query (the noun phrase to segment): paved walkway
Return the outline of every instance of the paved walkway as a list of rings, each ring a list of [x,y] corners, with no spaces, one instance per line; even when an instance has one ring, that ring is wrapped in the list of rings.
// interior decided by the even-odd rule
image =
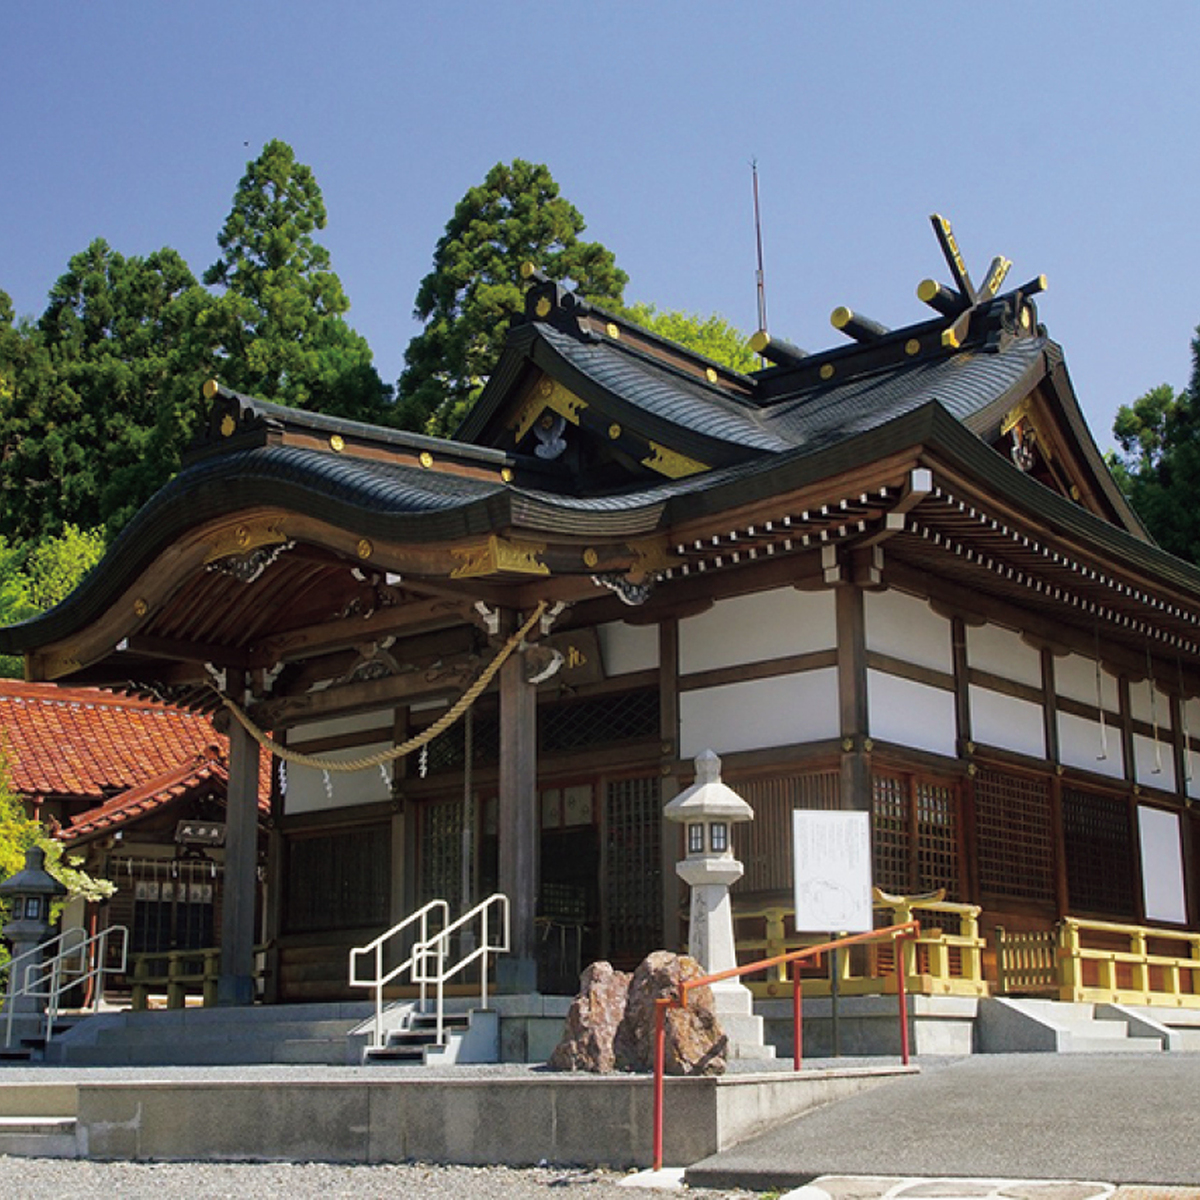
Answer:
[[[874,1200],[892,1189],[901,1177],[924,1179],[1103,1181],[1112,1184],[1200,1185],[1200,1054],[1077,1054],[981,1055],[949,1061],[923,1058],[919,1075],[903,1077],[808,1114],[689,1167],[685,1177],[690,1185],[768,1190],[799,1187],[823,1176],[858,1179],[827,1193],[839,1200]],[[1069,1189],[1046,1200],[1084,1200],[1084,1193]],[[962,1194],[949,1185],[935,1193],[943,1198]],[[805,1192],[806,1200],[821,1200],[816,1192]],[[932,1193],[913,1191],[905,1200]]]

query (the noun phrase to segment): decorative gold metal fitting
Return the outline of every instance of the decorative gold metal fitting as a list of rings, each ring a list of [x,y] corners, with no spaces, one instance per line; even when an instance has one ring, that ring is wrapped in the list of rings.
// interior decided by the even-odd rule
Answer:
[[[590,568],[594,568],[599,563],[599,556],[597,551],[591,547],[587,547],[582,554],[584,564]]]
[[[846,737],[842,741],[841,745],[844,752],[851,752],[854,748],[854,739],[850,737]]]
[[[606,325],[606,332],[610,338],[616,340],[620,338],[620,331],[618,326],[614,323],[611,322]]]
[[[373,546],[370,540],[363,538],[358,541],[356,548],[357,554],[360,559],[367,559],[373,554]]]
[[[221,435],[228,438],[235,432],[237,423],[231,414],[226,414],[223,419],[220,428]]]
[[[907,341],[905,345],[905,351],[908,356],[916,356],[920,351],[921,347],[919,339],[913,338]]]
[[[509,468],[506,467],[501,469],[500,476],[503,483],[510,483],[513,478],[513,471]]]
[[[210,400],[218,394],[219,390],[219,384],[217,380],[213,379],[209,379],[203,384],[202,391],[205,398]]]
[[[423,451],[419,457],[420,466],[427,468],[432,468],[434,461],[433,455],[427,451]]]
[[[608,433],[610,439],[615,440],[621,436],[622,430],[620,425],[614,422],[609,426]]]
[[[551,311],[552,307],[549,297],[543,296],[539,298],[535,307],[535,313],[540,319],[548,316]]]
[[[821,366],[819,374],[821,379],[828,380],[832,378],[835,372],[835,367],[831,363],[827,363]]]
[[[715,369],[711,367],[707,367],[705,372],[706,378],[710,384],[716,384],[718,381],[718,375]]]
[[[134,602],[133,607],[134,615],[140,618],[145,616],[149,610],[148,602],[143,598],[138,597]]]
[[[334,434],[329,438],[329,443],[332,450],[336,452],[342,452],[345,447],[345,442],[341,435]]]

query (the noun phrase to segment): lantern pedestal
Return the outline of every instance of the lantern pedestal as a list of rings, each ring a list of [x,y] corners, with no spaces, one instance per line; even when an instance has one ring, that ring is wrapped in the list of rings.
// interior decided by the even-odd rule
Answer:
[[[733,857],[729,835],[730,824],[754,818],[750,805],[720,781],[720,759],[710,749],[696,758],[696,782],[665,806],[665,817],[686,825],[688,856],[675,867],[678,875],[691,888],[688,953],[699,962],[705,974],[716,974],[737,967],[730,887],[743,875],[743,864]],[[753,1015],[751,991],[735,977],[711,985],[715,1011],[729,1042],[729,1056],[740,1058],[774,1058],[774,1049],[764,1044],[762,1019]]]

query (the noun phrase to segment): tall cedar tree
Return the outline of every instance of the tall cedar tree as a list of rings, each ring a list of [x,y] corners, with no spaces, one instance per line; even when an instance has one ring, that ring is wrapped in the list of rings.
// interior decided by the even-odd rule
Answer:
[[[1168,551],[1200,566],[1200,400],[1200,335],[1193,342],[1193,373],[1189,389],[1177,393],[1166,383],[1153,389],[1128,406],[1120,407],[1114,425],[1114,435],[1124,454],[1109,460],[1119,484],[1155,540]]]
[[[470,410],[500,354],[511,316],[522,308],[521,264],[529,260],[553,280],[570,281],[579,292],[601,305],[620,305],[627,278],[603,244],[578,240],[586,225],[580,213],[564,198],[546,166],[518,160],[492,167],[481,186],[471,188],[459,203],[435,249],[432,271],[420,282],[413,314],[426,325],[407,347],[405,368],[399,382],[398,423],[406,428],[443,436],[451,434]]]
[[[204,283],[225,289],[202,316],[219,346],[221,381],[235,389],[291,406],[376,423],[388,423],[392,414],[390,389],[383,385],[373,365],[370,347],[342,318],[350,306],[337,275],[331,270],[329,253],[312,235],[326,226],[326,208],[311,168],[297,162],[291,146],[274,139],[249,165],[235,192],[233,207],[218,238],[222,256],[205,272]]]
[[[121,256],[100,239],[75,256],[50,292],[49,305],[37,325],[8,329],[0,372],[9,378],[0,402],[0,533],[22,542],[60,533],[68,523],[89,529],[104,524],[115,530],[172,474],[199,412],[201,384],[211,370],[210,357],[197,333],[196,318],[207,297],[177,252],[166,248],[143,258]]]

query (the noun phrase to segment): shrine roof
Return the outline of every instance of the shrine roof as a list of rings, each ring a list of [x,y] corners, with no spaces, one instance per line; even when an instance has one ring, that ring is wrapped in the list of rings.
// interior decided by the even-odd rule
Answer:
[[[0,755],[6,763],[11,784],[17,795],[43,798],[58,797],[113,803],[130,790],[143,787],[148,779],[158,779],[183,770],[195,771],[197,762],[220,763],[227,753],[227,739],[216,731],[207,717],[152,701],[119,696],[104,690],[0,679]],[[260,781],[260,796],[270,796],[269,766]]]

